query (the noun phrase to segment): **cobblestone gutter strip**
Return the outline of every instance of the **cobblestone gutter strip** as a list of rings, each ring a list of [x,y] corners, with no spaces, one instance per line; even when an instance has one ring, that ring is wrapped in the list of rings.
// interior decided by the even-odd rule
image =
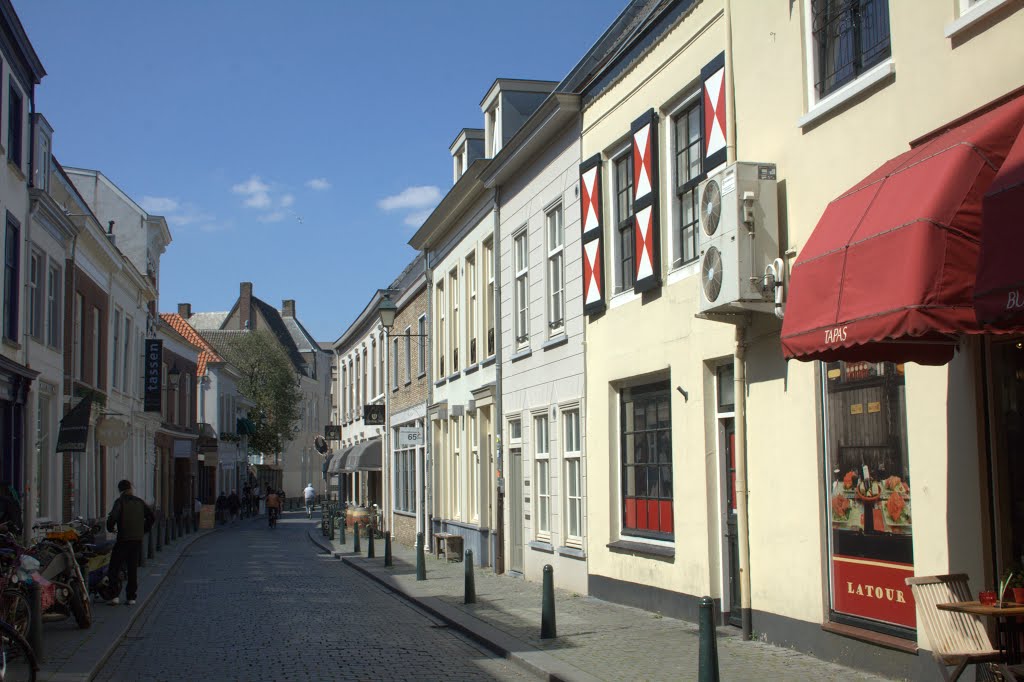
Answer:
[[[101,602],[92,602],[91,606],[94,619],[92,627],[86,630],[58,630],[54,625],[44,626],[44,662],[41,666],[37,678],[41,682],[91,681],[120,644],[134,623],[140,616],[163,582],[194,542],[215,532],[201,531],[176,539],[172,545],[167,545],[139,570],[139,598],[134,606],[109,606]],[[73,621],[69,620],[69,628],[73,626]]]
[[[531,673],[548,680],[570,682],[594,682],[598,679],[553,656],[517,639],[487,623],[445,603],[442,599],[427,595],[417,595],[408,591],[382,568],[378,568],[373,562],[353,553],[338,551],[340,545],[322,537],[318,529],[309,530],[309,538],[318,548],[341,559],[344,563],[359,571],[472,639]]]

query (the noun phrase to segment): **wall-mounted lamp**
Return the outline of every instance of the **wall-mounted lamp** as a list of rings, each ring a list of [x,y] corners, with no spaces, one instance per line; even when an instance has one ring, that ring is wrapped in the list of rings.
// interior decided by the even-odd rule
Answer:
[[[684,397],[684,402],[688,402],[688,392],[684,390],[681,386],[677,386],[676,388],[679,393]]]
[[[390,331],[394,324],[397,313],[397,306],[390,298],[390,294],[386,293],[378,306],[378,311],[382,325],[387,333]]]
[[[181,372],[175,364],[172,368],[168,373],[168,378],[170,389],[177,390],[180,380]]]

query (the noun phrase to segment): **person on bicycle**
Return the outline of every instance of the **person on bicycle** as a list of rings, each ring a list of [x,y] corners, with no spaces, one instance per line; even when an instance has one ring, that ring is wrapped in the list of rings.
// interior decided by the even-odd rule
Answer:
[[[310,482],[304,490],[304,495],[307,518],[310,518],[313,509],[315,497],[315,490]]]
[[[268,492],[265,501],[268,517],[268,524],[271,528],[274,526],[281,510],[281,499],[273,488],[268,488]]]

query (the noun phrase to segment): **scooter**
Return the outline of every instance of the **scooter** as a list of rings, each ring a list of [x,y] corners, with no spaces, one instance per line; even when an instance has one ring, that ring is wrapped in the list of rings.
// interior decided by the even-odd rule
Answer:
[[[81,569],[70,537],[62,533],[52,533],[33,547],[29,553],[41,563],[38,573],[47,585],[52,585],[53,599],[44,608],[43,618],[47,621],[64,619],[72,615],[78,626],[83,629],[91,627],[91,612],[88,588]]]

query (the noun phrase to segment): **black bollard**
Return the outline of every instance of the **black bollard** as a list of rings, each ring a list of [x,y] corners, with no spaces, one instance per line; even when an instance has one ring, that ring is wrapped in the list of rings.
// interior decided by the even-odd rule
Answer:
[[[553,567],[549,564],[544,566],[543,571],[542,608],[541,639],[550,639],[556,637],[556,625],[555,604],[553,580]]]
[[[390,533],[385,533],[384,567],[389,567],[393,566],[392,550],[391,543],[391,538]]]
[[[147,533],[147,558],[151,560],[155,558],[155,526]]]
[[[424,541],[424,535],[421,531],[417,533],[416,548],[416,577],[417,581],[422,581],[426,580],[426,572],[424,550],[425,552]]]
[[[372,526],[368,526],[368,541],[367,558],[375,558],[374,530]]]
[[[344,518],[339,518],[339,542],[342,546],[346,544],[346,524]]]
[[[472,549],[466,549],[464,561],[465,567],[464,590],[464,604],[476,604],[476,597],[473,563],[473,553]]]
[[[359,523],[355,521],[353,528],[353,535],[354,539],[353,546],[353,551],[356,553],[360,553],[361,549],[360,546],[359,527]]]
[[[717,647],[717,634],[714,622],[714,602],[710,597],[706,596],[701,598],[699,606],[699,661],[698,678],[699,682],[720,682]]]
[[[34,653],[37,662],[41,663],[44,657],[43,652],[43,625],[42,614],[41,593],[42,587],[38,582],[32,581],[29,600],[30,610],[30,619],[28,635],[28,641]]]
[[[154,529],[156,537],[156,547],[157,551],[162,551],[163,545],[164,544],[163,537],[164,539],[163,530],[163,523],[162,518],[156,522]]]

